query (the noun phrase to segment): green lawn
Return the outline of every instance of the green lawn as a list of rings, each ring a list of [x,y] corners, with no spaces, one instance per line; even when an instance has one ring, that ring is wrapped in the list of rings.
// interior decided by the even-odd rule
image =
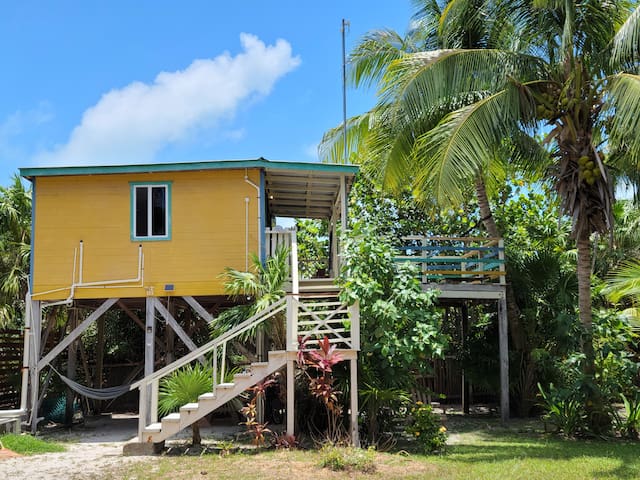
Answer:
[[[543,480],[558,479],[640,479],[640,442],[586,440],[566,440],[545,434],[528,431],[524,433],[497,428],[495,423],[478,426],[468,425],[453,435],[446,454],[439,456],[429,456],[404,452],[375,454],[376,472],[367,474],[352,472],[348,475],[343,472],[333,472],[319,467],[322,457],[320,451],[267,451],[254,455],[239,454],[221,458],[216,455],[159,457],[150,463],[128,465],[104,475],[104,479],[140,479],[175,480],[195,478],[238,479],[271,479],[292,478],[299,480],[310,478],[334,479],[345,478],[396,479],[504,479]]]
[[[65,450],[63,446],[59,444],[46,441],[27,435],[7,434],[0,436],[0,442],[3,447],[11,450],[22,455],[29,455],[53,452],[61,452]]]

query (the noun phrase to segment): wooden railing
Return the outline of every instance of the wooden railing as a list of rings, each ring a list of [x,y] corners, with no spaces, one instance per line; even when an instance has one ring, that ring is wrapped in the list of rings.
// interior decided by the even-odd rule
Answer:
[[[299,291],[299,273],[298,260],[297,237],[295,229],[265,229],[265,252],[267,257],[273,256],[279,247],[284,247],[289,248],[289,267],[291,283],[291,292],[296,295]]]
[[[400,255],[396,257],[396,261],[408,261],[417,264],[421,270],[421,283],[482,283],[505,284],[505,267],[504,244],[501,238],[426,236],[407,236],[402,238],[403,244],[399,251]]]
[[[287,313],[287,350],[297,351],[299,346],[299,339],[305,339],[306,348],[317,346],[319,340],[326,336],[331,344],[343,349],[360,350],[359,306],[357,302],[351,306],[339,300],[337,294],[309,295],[291,295],[287,297],[288,304]]]

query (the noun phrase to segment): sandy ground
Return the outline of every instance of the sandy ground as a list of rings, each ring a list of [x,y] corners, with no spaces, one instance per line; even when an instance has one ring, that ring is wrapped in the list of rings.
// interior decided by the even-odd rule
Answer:
[[[61,443],[66,447],[66,451],[59,453],[50,453],[31,456],[8,457],[0,456],[0,480],[80,480],[101,478],[104,472],[115,466],[135,462],[152,462],[155,457],[125,457],[122,453],[124,444],[137,435],[138,416],[126,415],[106,415],[99,417],[91,417],[82,424],[74,426],[71,430],[56,428],[51,429],[45,428],[38,434],[40,438]],[[219,425],[213,427],[201,425],[201,432],[203,439],[213,439],[217,440],[233,438],[239,428],[233,422],[227,425]],[[187,443],[191,437],[191,429],[185,429],[172,439],[167,446]]]
[[[112,466],[128,462],[139,462],[150,461],[153,457],[123,457],[122,452],[123,445],[137,434],[137,418],[123,416],[113,418],[107,416],[93,418],[69,430],[46,430],[41,434],[39,438],[64,443],[66,452],[44,454],[0,459],[0,479],[23,480],[21,479],[38,480],[89,479],[98,477],[100,473]]]

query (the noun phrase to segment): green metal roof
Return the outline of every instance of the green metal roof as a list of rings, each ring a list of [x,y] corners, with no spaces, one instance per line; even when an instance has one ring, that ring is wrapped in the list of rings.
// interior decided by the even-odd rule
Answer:
[[[262,168],[266,170],[282,170],[349,174],[356,175],[359,166],[353,165],[329,164],[305,162],[271,161],[261,157],[257,159],[207,161],[191,162],[119,165],[97,166],[40,167],[34,167],[20,168],[20,175],[28,179],[41,176],[99,175],[104,174],[139,173],[186,171],[249,168]]]

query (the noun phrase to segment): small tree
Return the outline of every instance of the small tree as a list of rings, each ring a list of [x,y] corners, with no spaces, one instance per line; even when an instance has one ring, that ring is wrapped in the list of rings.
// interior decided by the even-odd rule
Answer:
[[[161,383],[159,389],[158,408],[159,414],[163,416],[176,411],[182,406],[188,403],[197,402],[200,395],[211,391],[213,374],[211,369],[196,362],[194,365],[188,365],[182,369],[176,371],[170,376],[165,378]],[[197,421],[191,425],[192,431],[192,445],[201,445],[200,430]]]

